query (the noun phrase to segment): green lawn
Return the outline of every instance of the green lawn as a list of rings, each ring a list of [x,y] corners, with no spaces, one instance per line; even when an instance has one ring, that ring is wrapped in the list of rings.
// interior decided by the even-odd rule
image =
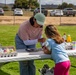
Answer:
[[[0,44],[3,46],[15,46],[14,39],[16,32],[18,31],[19,25],[0,25]],[[8,64],[7,64],[2,67],[1,67],[0,71],[0,75],[19,75],[19,67],[18,62],[12,62]],[[70,34],[72,39],[72,40],[76,40],[76,26],[58,26],[58,29],[60,32],[62,36],[65,31],[66,35]],[[47,60],[49,59],[45,60],[35,60],[36,70],[36,75],[39,75],[38,69],[41,68],[44,64],[48,64],[51,68],[52,67],[54,66],[54,62],[51,60]],[[71,67],[70,71],[70,75],[76,75],[76,68]],[[76,64],[75,61],[76,63],[76,58],[74,58],[70,57],[70,58],[72,65],[76,65]],[[37,48],[38,47],[41,45],[37,44]],[[45,36],[44,34],[43,36]]]

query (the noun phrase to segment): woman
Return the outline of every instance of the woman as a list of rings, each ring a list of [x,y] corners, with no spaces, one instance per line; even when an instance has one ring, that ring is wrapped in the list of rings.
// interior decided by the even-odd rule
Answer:
[[[45,16],[41,13],[37,13],[36,15],[32,17],[28,20],[21,24],[17,34],[15,38],[16,49],[18,50],[19,49],[35,48],[37,43],[40,42],[44,42],[45,40],[45,38],[41,38],[43,27],[45,19]],[[19,62],[20,66],[20,75],[35,75],[35,71],[34,60],[29,60],[31,61],[21,61]]]

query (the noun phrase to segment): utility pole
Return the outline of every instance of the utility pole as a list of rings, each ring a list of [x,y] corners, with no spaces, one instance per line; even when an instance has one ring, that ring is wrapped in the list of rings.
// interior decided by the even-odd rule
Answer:
[[[6,0],[5,1],[5,7],[6,5]]]
[[[61,24],[61,15],[60,16],[60,26]],[[61,4],[63,4],[63,0],[62,0]],[[63,7],[61,7],[61,9],[62,11]],[[61,10],[60,12],[61,14]]]
[[[40,14],[41,12],[41,0],[39,0],[40,10]]]

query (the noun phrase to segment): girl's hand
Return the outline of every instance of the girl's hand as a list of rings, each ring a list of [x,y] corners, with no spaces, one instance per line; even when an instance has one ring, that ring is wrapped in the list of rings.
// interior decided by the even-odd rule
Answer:
[[[42,49],[43,47],[43,52],[46,54],[51,54],[51,50],[50,52],[47,47],[43,46]]]

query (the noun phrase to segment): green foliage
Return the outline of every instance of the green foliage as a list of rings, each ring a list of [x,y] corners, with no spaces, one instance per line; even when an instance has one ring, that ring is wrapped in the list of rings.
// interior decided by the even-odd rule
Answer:
[[[10,7],[6,5],[6,6],[3,7],[4,11],[6,11],[10,10]]]
[[[70,3],[71,4],[69,4],[65,2],[63,2],[62,5],[58,5],[59,10],[60,9],[69,8],[74,8],[74,5]]]
[[[74,8],[73,4],[68,4],[69,9],[70,8]]]
[[[14,8],[25,8],[25,9],[38,7],[39,5],[36,0],[15,0]]]

